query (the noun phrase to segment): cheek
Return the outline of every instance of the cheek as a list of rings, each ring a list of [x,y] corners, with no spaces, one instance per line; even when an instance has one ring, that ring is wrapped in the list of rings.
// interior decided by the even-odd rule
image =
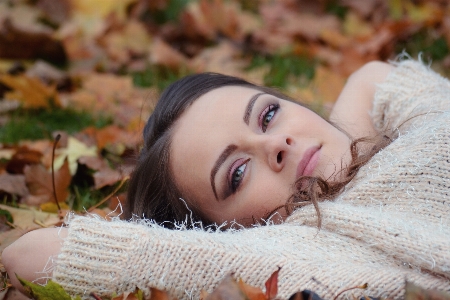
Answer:
[[[289,181],[282,178],[279,176],[267,175],[265,176],[260,176],[258,181],[253,185],[251,191],[243,197],[245,203],[240,214],[241,214],[248,219],[251,218],[260,219],[268,216],[268,214],[273,212],[286,203],[291,194],[291,187],[288,183]],[[284,209],[280,210],[284,212]]]

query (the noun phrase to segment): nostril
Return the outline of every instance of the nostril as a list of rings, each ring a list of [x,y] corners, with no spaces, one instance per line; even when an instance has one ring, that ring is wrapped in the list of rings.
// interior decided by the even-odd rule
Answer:
[[[290,138],[286,138],[286,143],[287,145],[291,145],[292,142]]]
[[[277,163],[281,163],[282,159],[282,152],[279,152],[277,156]]]

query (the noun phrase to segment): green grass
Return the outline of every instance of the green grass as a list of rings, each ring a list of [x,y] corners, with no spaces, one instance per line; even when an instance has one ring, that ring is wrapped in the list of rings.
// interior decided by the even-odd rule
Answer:
[[[335,15],[342,20],[344,19],[347,12],[349,10],[348,7],[342,6],[339,2],[341,1],[336,0],[332,0],[330,1],[326,1],[325,6],[325,12],[330,14],[334,14]]]
[[[52,132],[59,130],[68,132],[70,134],[76,133],[89,126],[93,126],[100,128],[105,126],[111,123],[111,118],[100,116],[95,116],[87,112],[80,112],[72,109],[28,110],[19,109],[10,115],[10,120],[4,126],[0,127],[0,143],[16,143],[22,140],[33,140],[51,138]]]
[[[298,78],[303,77],[310,81],[314,77],[315,67],[315,61],[305,56],[299,56],[291,54],[283,55],[269,55],[265,56],[257,54],[252,56],[252,59],[248,70],[266,65],[269,65],[269,71],[264,80],[264,85],[271,87],[284,88],[289,84],[289,78]]]
[[[170,0],[166,2],[166,6],[159,9],[153,9],[155,10],[144,12],[146,13],[140,17],[144,21],[148,20],[152,22],[156,22],[158,24],[164,24],[168,22],[177,22],[179,19],[179,14],[183,11],[185,7],[191,0]]]
[[[400,53],[404,51],[414,57],[417,57],[418,53],[422,53],[424,59],[427,60],[431,59],[432,61],[441,60],[450,54],[450,51],[447,43],[444,37],[436,34],[432,28],[425,28],[423,29],[404,40],[399,41],[396,45],[396,53]]]
[[[149,65],[145,71],[141,72],[135,72],[131,73],[133,80],[134,85],[140,87],[157,87],[161,91],[175,81],[187,75],[189,75],[189,71],[187,69],[173,70],[166,67],[153,65]]]

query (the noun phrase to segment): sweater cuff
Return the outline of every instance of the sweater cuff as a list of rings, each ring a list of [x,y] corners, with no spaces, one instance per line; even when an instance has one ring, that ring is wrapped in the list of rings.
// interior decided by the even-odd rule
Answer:
[[[66,291],[72,295],[87,296],[92,292],[86,289],[83,295],[79,295],[81,287],[91,287],[95,289],[95,293],[101,297],[108,296],[115,292],[131,291],[136,288],[136,280],[133,281],[133,273],[139,266],[139,253],[144,248],[139,246],[146,229],[136,224],[131,228],[130,223],[123,221],[106,222],[98,217],[74,217],[69,223],[68,237],[64,241],[53,272],[53,280],[61,284]]]

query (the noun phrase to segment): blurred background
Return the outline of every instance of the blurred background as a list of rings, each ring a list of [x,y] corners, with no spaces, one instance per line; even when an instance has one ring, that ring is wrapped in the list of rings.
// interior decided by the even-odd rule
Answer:
[[[298,100],[308,104],[325,117],[350,74],[367,62],[373,60],[394,60],[401,54],[422,59],[443,76],[450,76],[450,1],[438,0],[200,0],[0,0],[0,202],[0,250],[26,230],[56,224],[58,209],[62,215],[68,209],[83,213],[89,211],[104,215],[117,215],[119,201],[125,201],[126,184],[142,142],[140,133],[161,90],[176,79],[191,73],[211,71],[242,77],[252,82],[278,88]],[[52,183],[51,166],[54,165],[55,188]],[[61,137],[58,143],[53,142],[57,134]]]

